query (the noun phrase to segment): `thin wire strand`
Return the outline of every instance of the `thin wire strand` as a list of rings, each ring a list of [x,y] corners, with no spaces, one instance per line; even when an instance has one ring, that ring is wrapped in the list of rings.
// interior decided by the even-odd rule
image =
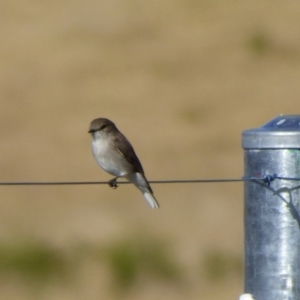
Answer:
[[[93,185],[110,184],[106,181],[91,181],[83,182],[80,181],[76,182],[0,182],[0,185],[23,186],[30,185],[32,186],[37,185]],[[206,183],[213,182],[228,182],[245,181],[242,179],[209,179],[205,180],[163,180],[149,181],[149,183],[154,184],[162,184],[181,183],[201,183],[208,182]],[[130,182],[124,181],[118,181],[117,184],[130,184]]]
[[[294,177],[282,177],[278,176],[275,178],[283,180],[297,181],[300,181],[300,178]]]
[[[225,183],[234,182],[257,181],[263,181],[268,183],[276,179],[287,180],[300,181],[300,178],[288,177],[280,177],[273,174],[270,180],[270,175],[262,177],[248,177],[228,179],[205,179],[183,180],[157,180],[149,181],[149,183],[154,184],[161,184],[198,183]],[[29,186],[62,185],[91,185],[110,184],[106,181],[75,181],[61,182],[51,181],[37,182],[33,181],[31,182],[0,182],[0,185],[5,186]],[[123,181],[118,181],[117,184],[128,184],[131,182]]]

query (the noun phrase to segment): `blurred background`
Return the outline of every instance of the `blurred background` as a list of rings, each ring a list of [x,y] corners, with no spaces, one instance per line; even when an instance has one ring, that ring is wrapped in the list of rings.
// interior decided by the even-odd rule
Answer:
[[[1,181],[105,181],[112,178],[97,166],[91,152],[91,138],[87,133],[90,120],[99,117],[111,118],[132,143],[143,165],[149,180],[227,178],[243,177],[243,150],[241,146],[241,135],[243,130],[261,126],[280,114],[299,114],[300,39],[299,2],[271,0],[259,1],[157,0],[147,1],[125,0],[77,0],[67,1],[2,0],[0,6],[0,104],[0,151]],[[114,190],[105,185],[75,186],[57,186],[1,187],[0,208],[0,291],[2,299],[45,299],[49,300],[92,299],[200,299],[204,300],[235,299],[243,292],[243,183],[207,183],[203,184],[152,184],[155,194],[161,206],[160,210],[151,210],[140,192],[131,185],[122,185]]]

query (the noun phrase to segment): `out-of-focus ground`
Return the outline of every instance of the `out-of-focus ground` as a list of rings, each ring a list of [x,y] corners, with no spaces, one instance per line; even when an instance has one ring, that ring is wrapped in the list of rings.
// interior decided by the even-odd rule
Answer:
[[[92,1],[11,1],[3,0],[0,5],[0,108],[0,181],[72,181],[107,180],[112,178],[96,165],[90,150],[91,139],[87,132],[90,120],[99,116],[112,119],[133,144],[149,180],[174,179],[238,178],[243,176],[243,151],[241,147],[242,130],[260,126],[280,114],[298,114],[300,91],[300,3],[296,1],[179,1],[157,0],[145,2],[132,0]],[[203,184],[152,184],[161,206],[160,210],[150,210],[140,192],[131,185],[122,185],[116,191],[105,185],[28,187],[0,187],[0,299],[45,299],[49,300],[90,299],[200,299],[205,300],[236,299],[243,290],[243,183]]]

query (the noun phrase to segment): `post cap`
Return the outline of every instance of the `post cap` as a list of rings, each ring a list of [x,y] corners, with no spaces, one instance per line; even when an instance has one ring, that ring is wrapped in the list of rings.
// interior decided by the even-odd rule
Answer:
[[[271,149],[269,148],[278,149],[289,149],[291,148],[296,149],[300,149],[300,115],[280,115],[263,126],[259,128],[252,129],[243,131],[242,143],[243,149]]]

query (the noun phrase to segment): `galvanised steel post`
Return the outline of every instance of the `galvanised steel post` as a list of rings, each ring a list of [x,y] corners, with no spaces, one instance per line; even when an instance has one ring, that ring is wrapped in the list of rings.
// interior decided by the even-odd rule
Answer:
[[[299,216],[300,208],[300,181],[276,179],[269,185],[260,181],[245,181],[245,201],[244,205],[245,223],[245,293],[252,293],[257,300],[300,300],[300,220]],[[245,177],[252,177],[259,178],[269,175],[276,174],[281,177],[300,178],[300,115],[281,115],[260,128],[243,131],[243,140],[245,171]]]

